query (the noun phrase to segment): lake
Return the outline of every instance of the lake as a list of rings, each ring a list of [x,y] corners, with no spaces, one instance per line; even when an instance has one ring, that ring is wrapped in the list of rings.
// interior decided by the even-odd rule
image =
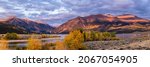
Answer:
[[[57,41],[63,41],[63,40],[67,34],[53,34],[61,37],[55,38],[45,38],[41,39],[42,43],[44,44],[49,43],[53,43]],[[12,47],[17,47],[15,46],[20,47],[25,47],[27,45],[27,41],[29,40],[9,40],[9,46]],[[128,33],[130,34],[124,33],[126,34],[118,34],[116,35],[118,38],[125,39],[135,38],[141,36],[143,36],[143,34],[139,33],[141,34],[135,33]]]
[[[57,41],[63,41],[63,40],[67,34],[54,34],[61,37],[53,38],[44,38],[40,39],[42,42],[42,44],[51,43],[53,43]],[[25,47],[27,44],[28,40],[10,40],[8,41],[9,43],[9,47],[17,47],[15,46],[20,47]]]

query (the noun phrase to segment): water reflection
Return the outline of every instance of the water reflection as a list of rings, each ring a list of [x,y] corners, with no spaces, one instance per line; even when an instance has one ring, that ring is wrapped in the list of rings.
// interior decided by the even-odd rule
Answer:
[[[20,47],[21,48],[26,47],[27,43],[28,40],[9,40],[9,47],[12,49],[16,49],[14,48]],[[49,43],[53,43],[57,41],[63,41],[64,37],[65,39],[66,34],[59,34],[57,35],[61,37],[55,38],[45,38],[41,39],[43,45],[44,44]]]

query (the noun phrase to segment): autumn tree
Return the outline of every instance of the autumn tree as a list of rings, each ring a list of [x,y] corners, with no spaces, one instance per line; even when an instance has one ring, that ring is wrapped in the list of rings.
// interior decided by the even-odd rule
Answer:
[[[72,50],[76,50],[85,49],[85,46],[83,45],[84,39],[84,37],[80,30],[75,30],[71,32],[70,31],[69,35],[66,36],[64,40],[64,43],[67,47],[67,49]]]
[[[84,34],[84,40],[87,41],[95,41],[108,40],[118,40],[118,38],[117,38],[115,33],[113,32],[105,32],[91,31],[84,31],[83,36]]]
[[[3,38],[9,40],[14,40],[19,39],[19,37],[17,33],[6,33],[5,37]]]
[[[42,44],[41,40],[34,38],[29,38],[28,40],[27,49],[30,50],[38,50],[42,49]]]
[[[89,30],[88,32],[84,32],[83,36],[84,34],[84,40],[87,41],[92,41],[93,37],[92,39],[91,32]]]

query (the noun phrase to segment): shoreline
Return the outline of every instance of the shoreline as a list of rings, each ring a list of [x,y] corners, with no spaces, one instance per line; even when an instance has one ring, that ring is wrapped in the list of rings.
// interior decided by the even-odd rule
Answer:
[[[23,39],[25,40],[8,40],[9,43],[19,43],[17,42],[22,43],[29,41],[27,40],[29,39]],[[41,38],[43,39],[39,39],[43,41],[48,40],[55,40],[53,39],[58,40],[63,39],[61,38]]]

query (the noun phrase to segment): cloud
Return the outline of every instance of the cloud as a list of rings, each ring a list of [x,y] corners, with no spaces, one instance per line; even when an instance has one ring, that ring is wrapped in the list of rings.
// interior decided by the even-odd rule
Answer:
[[[7,11],[3,8],[1,7],[0,7],[0,13],[3,13]]]
[[[113,14],[117,14],[130,13],[150,19],[150,0],[115,0],[0,0],[0,17],[15,15],[18,17],[24,18],[25,17],[30,18],[36,20],[43,20],[50,24],[55,24],[53,25],[60,24],[61,24],[72,18],[79,16],[85,16],[93,14],[109,13]]]

